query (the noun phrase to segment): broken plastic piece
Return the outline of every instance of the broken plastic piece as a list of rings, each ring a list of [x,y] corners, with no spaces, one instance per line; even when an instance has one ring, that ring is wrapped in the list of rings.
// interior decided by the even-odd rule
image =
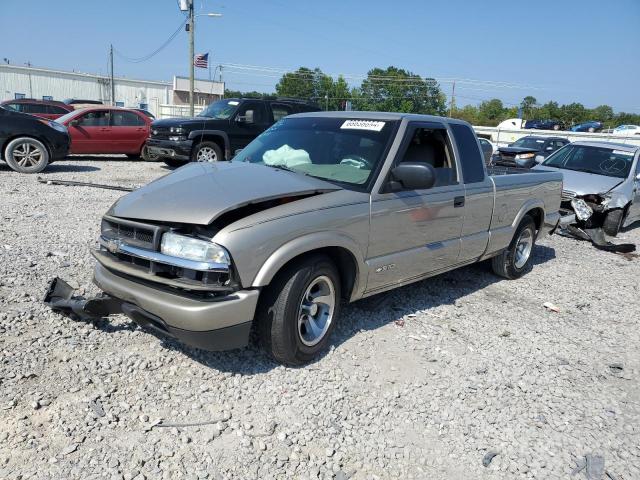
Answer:
[[[550,302],[545,302],[543,305],[543,307],[550,311],[557,313],[560,313],[560,308]]]
[[[617,253],[630,253],[636,251],[636,246],[633,244],[614,244],[606,239],[604,232],[601,228],[584,229],[570,224],[566,229],[561,230],[559,233],[564,234],[568,234],[575,238],[583,240],[589,241],[597,248],[601,250]]]
[[[131,192],[136,189],[132,187],[127,187],[115,185],[97,184],[98,183],[84,182],[72,181],[52,179],[45,179],[41,177],[37,177],[38,182],[50,185],[77,186],[85,186],[104,189],[123,191],[127,192]]]
[[[122,313],[122,301],[106,295],[102,295],[87,299],[81,296],[74,296],[75,289],[58,276],[51,281],[44,298],[43,302],[54,310],[69,314],[73,314],[81,320],[93,319],[105,317],[115,313]]]

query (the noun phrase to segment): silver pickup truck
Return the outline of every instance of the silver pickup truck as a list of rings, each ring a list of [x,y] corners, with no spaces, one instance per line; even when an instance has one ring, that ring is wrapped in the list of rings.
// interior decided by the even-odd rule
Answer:
[[[253,141],[230,162],[190,164],[119,199],[103,218],[99,249],[93,252],[96,259],[95,282],[110,302],[136,322],[158,333],[204,349],[219,350],[246,346],[253,328],[267,352],[280,362],[293,365],[307,362],[326,347],[339,316],[341,301],[351,302],[489,258],[496,274],[515,280],[528,270],[535,241],[553,230],[559,221],[562,173],[514,170],[487,172],[477,138],[470,125],[460,120],[409,114],[357,112],[319,112],[287,116]]]

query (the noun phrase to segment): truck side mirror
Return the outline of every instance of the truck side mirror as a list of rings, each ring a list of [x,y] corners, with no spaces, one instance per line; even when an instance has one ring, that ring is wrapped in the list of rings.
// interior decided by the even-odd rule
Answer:
[[[413,190],[428,189],[433,187],[436,181],[436,172],[433,166],[426,163],[410,162],[400,164],[391,170],[392,180],[391,190],[405,189],[406,190]],[[394,183],[399,184],[398,186],[392,184]]]

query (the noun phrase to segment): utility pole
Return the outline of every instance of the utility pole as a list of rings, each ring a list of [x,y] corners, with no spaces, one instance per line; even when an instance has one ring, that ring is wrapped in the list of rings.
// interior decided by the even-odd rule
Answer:
[[[455,81],[454,79],[452,86],[452,92],[450,105],[449,116],[450,117],[452,116],[453,110],[455,106]]]
[[[188,13],[189,21],[188,19],[189,39],[189,65],[190,70],[189,81],[190,85],[189,96],[189,108],[190,116],[194,117],[194,78],[195,74],[194,69],[194,39],[195,21],[193,0],[188,0]]]
[[[110,48],[110,87],[111,105],[115,107],[115,94],[114,75],[114,71],[113,50],[113,46],[111,43]]]

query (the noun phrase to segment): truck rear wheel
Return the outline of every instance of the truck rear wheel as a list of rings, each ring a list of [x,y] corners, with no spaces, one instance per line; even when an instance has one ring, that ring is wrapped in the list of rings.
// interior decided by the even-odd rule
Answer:
[[[516,230],[513,238],[508,248],[504,250],[501,254],[492,258],[492,268],[495,274],[508,279],[516,279],[521,277],[529,268],[531,264],[532,252],[535,244],[536,232],[535,222],[531,216],[525,215]]]
[[[326,348],[340,311],[340,276],[333,262],[324,255],[314,255],[303,259],[288,266],[276,276],[264,293],[260,303],[257,324],[258,339],[268,353],[278,362],[290,365],[300,365],[310,361]]]

